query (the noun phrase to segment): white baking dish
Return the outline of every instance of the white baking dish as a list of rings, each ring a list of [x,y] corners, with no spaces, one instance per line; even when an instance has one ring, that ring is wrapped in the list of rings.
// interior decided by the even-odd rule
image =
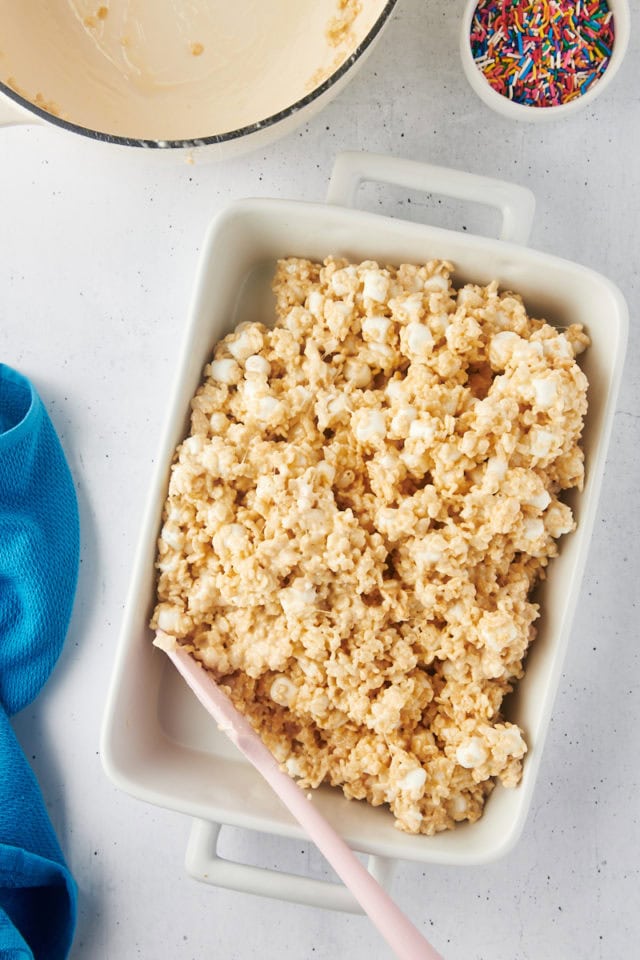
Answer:
[[[582,359],[589,381],[589,409],[584,436],[587,469],[585,491],[572,497],[579,529],[561,541],[561,551],[539,593],[543,613],[523,678],[505,713],[524,728],[529,746],[521,784],[514,790],[496,787],[479,822],[433,837],[407,835],[396,830],[388,810],[345,799],[339,790],[322,786],[313,800],[353,847],[370,855],[370,869],[379,876],[389,872],[386,858],[464,865],[484,863],[507,852],[517,840],[528,810],[576,604],[593,523],[623,362],[627,328],[627,309],[619,290],[592,270],[524,247],[533,214],[533,198],[526,189],[473,175],[372,155],[342,154],[336,163],[327,205],[253,199],[233,204],[214,220],[205,241],[182,352],[135,563],[103,729],[102,756],[106,772],[118,786],[139,798],[196,817],[186,864],[191,873],[218,885],[346,910],[359,910],[344,887],[221,860],[215,852],[219,824],[230,824],[291,837],[300,837],[300,830],[261,778],[234,750],[193,697],[162,653],[152,647],[148,621],[154,603],[156,543],[173,451],[187,431],[189,405],[215,342],[242,319],[266,319],[271,309],[269,281],[275,259],[288,254],[320,259],[331,253],[392,263],[445,257],[456,265],[456,280],[494,280],[522,294],[530,311],[559,325],[583,322],[593,343]],[[402,221],[348,208],[361,181],[378,180],[496,206],[504,215],[500,241]]]

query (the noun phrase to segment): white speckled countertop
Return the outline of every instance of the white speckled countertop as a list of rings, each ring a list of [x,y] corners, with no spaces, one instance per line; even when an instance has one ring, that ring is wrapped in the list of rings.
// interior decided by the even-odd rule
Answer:
[[[640,339],[635,315],[640,291],[635,234],[640,202],[640,98],[640,41],[635,34],[620,76],[594,107],[561,124],[517,126],[494,115],[468,89],[458,62],[457,33],[462,4],[404,0],[372,57],[342,95],[309,124],[266,150],[220,165],[180,163],[148,166],[139,157],[121,156],[45,128],[19,127],[0,131],[0,358],[34,380],[62,438],[79,490],[83,540],[80,588],[68,640],[58,668],[37,702],[15,720],[18,736],[39,778],[50,813],[80,888],[79,923],[71,960],[201,960],[383,958],[389,955],[366,920],[217,890],[187,878],[182,865],[189,824],[181,816],[146,805],[119,792],[105,779],[98,753],[100,723],[139,524],[203,233],[210,217],[232,198],[257,195],[323,200],[334,154],[343,148],[388,152],[518,181],[532,188],[538,201],[532,245],[596,268],[619,285],[630,303],[631,329],[628,357],[597,521],[579,607],[533,805],[522,839],[510,855],[490,866],[467,869],[399,864],[393,888],[395,897],[448,960],[613,960],[632,955],[640,932],[638,898],[640,709],[638,627],[640,508],[636,493],[640,444]],[[473,211],[400,191],[364,189],[361,203],[393,214],[477,231],[496,228]],[[325,875],[321,856],[307,845],[225,830],[222,850],[254,862]]]

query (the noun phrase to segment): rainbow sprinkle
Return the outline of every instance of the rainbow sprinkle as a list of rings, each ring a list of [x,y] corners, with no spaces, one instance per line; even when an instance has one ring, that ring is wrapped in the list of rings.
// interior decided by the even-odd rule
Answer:
[[[539,0],[535,2],[504,0],[480,0],[473,16],[470,37],[472,54],[476,64],[494,90],[516,103],[539,107],[549,107],[568,103],[584,94],[602,75],[609,64],[614,42],[614,20],[608,5],[604,0]]]

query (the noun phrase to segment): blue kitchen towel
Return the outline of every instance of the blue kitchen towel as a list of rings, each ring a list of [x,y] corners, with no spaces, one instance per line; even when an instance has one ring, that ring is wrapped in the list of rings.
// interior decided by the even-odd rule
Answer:
[[[76,587],[79,558],[79,528],[77,502],[71,476],[58,438],[40,399],[30,382],[16,371],[0,363],[0,960],[63,960],[68,955],[76,922],[76,888],[47,814],[37,781],[14,735],[9,717],[34,700],[54,667],[66,635]]]

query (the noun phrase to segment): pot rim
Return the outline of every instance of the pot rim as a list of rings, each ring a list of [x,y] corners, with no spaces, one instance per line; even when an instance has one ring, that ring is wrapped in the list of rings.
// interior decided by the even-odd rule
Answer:
[[[0,80],[0,93],[6,96],[18,105],[46,121],[74,133],[99,141],[126,146],[149,149],[190,149],[234,141],[271,127],[295,114],[309,105],[328,91],[344,76],[371,45],[387,22],[399,0],[386,0],[385,5],[369,31],[358,46],[328,78],[306,95],[289,106],[266,118],[227,132],[207,136],[173,140],[157,140],[120,136],[100,131],[71,122],[46,111],[21,95],[5,83]]]

